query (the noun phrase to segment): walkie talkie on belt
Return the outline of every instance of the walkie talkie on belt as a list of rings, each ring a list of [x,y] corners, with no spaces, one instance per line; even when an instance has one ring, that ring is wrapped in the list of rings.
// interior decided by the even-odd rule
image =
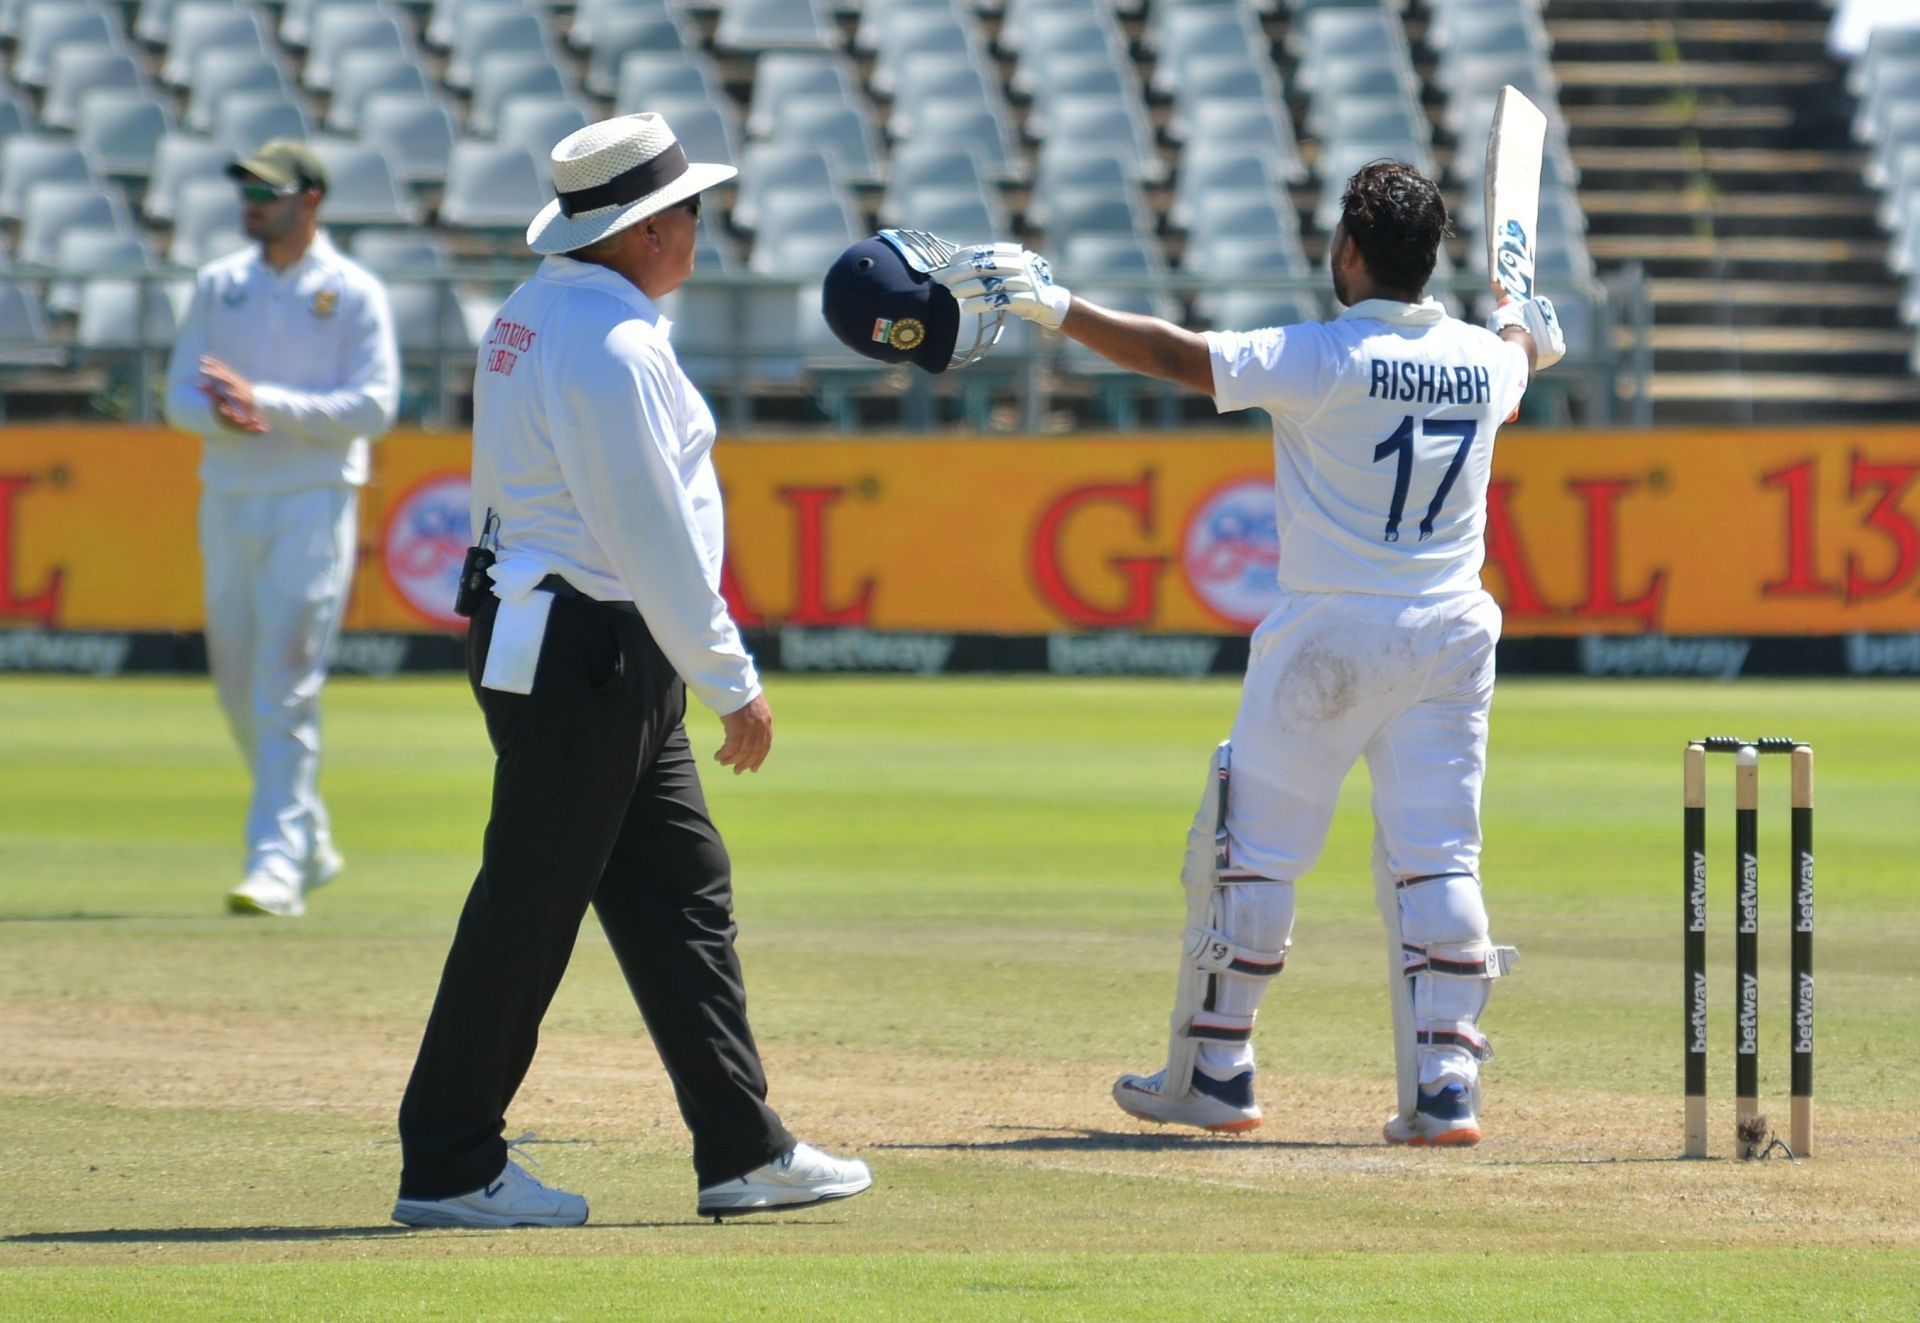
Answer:
[[[483,528],[476,544],[468,549],[462,567],[453,608],[459,616],[471,618],[483,599],[491,592],[491,581],[487,571],[495,563],[500,519],[489,506],[483,520]]]

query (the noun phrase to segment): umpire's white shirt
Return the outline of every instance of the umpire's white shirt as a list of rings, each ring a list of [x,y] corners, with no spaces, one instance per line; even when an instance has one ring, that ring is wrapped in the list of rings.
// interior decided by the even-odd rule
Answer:
[[[399,366],[389,301],[380,280],[348,258],[321,231],[301,260],[283,272],[274,271],[254,246],[203,266],[169,365],[165,415],[171,426],[205,437],[200,477],[209,492],[257,495],[367,482],[370,440],[389,429],[399,406]],[[259,435],[224,429],[200,389],[200,360],[208,355],[225,363],[254,385],[255,403],[271,429]]]
[[[1485,330],[1448,317],[1437,300],[1414,304],[1366,299],[1333,321],[1241,332],[1209,332],[1215,403],[1221,413],[1262,406],[1271,413],[1275,442],[1280,585],[1284,590],[1422,596],[1478,589],[1494,434],[1517,406],[1528,380],[1525,350]]]
[[[634,601],[663,652],[698,699],[723,716],[744,706],[760,693],[759,677],[719,590],[725,536],[721,492],[710,454],[717,435],[712,412],[681,368],[667,338],[671,325],[645,293],[608,268],[551,255],[500,307],[480,347],[475,377],[472,510],[476,535],[489,508],[500,518],[496,583],[527,583],[553,571],[594,599]]]

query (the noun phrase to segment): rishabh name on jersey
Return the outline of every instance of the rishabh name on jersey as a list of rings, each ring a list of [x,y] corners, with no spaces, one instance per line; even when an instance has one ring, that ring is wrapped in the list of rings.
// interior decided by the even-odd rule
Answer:
[[[1496,431],[1517,405],[1528,379],[1525,351],[1479,327],[1448,317],[1438,302],[1363,301],[1335,320],[1242,332],[1210,332],[1216,407],[1222,412],[1262,406],[1272,417],[1275,440],[1275,488],[1279,536],[1278,581],[1283,590],[1421,596],[1476,589],[1484,556],[1486,498]]]

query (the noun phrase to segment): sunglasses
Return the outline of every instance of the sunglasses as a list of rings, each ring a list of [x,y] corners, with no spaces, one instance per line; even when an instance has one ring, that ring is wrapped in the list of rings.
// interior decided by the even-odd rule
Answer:
[[[701,217],[702,207],[702,200],[698,194],[686,200],[683,205],[697,223]]]
[[[302,190],[296,185],[280,189],[264,184],[243,184],[239,186],[240,197],[248,203],[264,204],[295,195]]]

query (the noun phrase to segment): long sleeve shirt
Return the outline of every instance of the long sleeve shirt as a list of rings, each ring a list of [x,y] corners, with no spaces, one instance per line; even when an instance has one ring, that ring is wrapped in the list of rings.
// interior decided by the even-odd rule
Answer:
[[[710,455],[717,435],[712,413],[680,366],[668,339],[671,324],[642,290],[609,269],[552,255],[500,308],[479,349],[474,396],[472,511],[476,535],[489,508],[499,517],[498,571],[527,582],[533,567],[559,574],[591,598],[634,601],[665,655],[697,698],[722,716],[746,705],[761,691],[758,675],[719,589],[725,539],[721,491]]]
[[[169,363],[164,415],[173,427],[205,437],[200,477],[211,491],[258,495],[332,485],[364,485],[369,471],[369,441],[390,429],[397,411],[400,385],[397,347],[388,297],[378,278],[340,253],[324,232],[318,234],[301,260],[283,272],[274,271],[255,246],[203,266]],[[225,428],[200,388],[202,357],[219,359],[253,384],[255,403],[271,430],[257,435]]]

